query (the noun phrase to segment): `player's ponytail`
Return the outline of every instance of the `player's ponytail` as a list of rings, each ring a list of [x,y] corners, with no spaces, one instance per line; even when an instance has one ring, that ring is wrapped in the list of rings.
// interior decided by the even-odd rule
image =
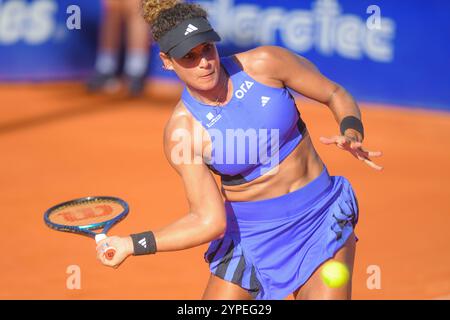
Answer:
[[[198,18],[202,17],[207,18],[207,13],[202,7],[197,4],[189,3],[184,3],[179,0],[142,0],[142,7],[143,17],[148,24],[150,24],[154,40],[157,41],[166,33],[171,30],[184,20],[194,18]]]

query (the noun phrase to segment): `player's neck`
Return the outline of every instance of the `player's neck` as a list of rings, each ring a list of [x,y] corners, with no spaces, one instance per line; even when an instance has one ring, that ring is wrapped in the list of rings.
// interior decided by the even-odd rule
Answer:
[[[220,68],[219,79],[213,89],[207,90],[199,90],[188,86],[188,90],[193,97],[205,104],[212,105],[214,106],[224,104],[228,100],[229,92],[228,87],[229,89],[229,78],[227,74],[221,66]]]

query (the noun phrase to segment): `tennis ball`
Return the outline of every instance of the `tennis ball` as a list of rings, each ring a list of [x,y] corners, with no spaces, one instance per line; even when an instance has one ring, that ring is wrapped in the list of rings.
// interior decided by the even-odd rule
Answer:
[[[321,277],[323,281],[328,287],[333,288],[338,288],[346,284],[350,278],[350,274],[348,269],[346,265],[340,262],[332,260],[325,263],[321,271]]]

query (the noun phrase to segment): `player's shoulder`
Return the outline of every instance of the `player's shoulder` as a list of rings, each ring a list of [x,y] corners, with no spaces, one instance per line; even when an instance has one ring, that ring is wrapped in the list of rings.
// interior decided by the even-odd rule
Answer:
[[[202,128],[200,123],[196,121],[190,112],[181,100],[180,100],[174,108],[172,113],[164,128],[164,152],[170,164],[179,172],[186,162],[180,161],[177,154],[177,161],[174,161],[172,152],[176,147],[177,153],[179,150],[182,154],[181,158],[186,159],[190,159],[189,163],[202,163],[195,160],[199,155],[201,157],[203,146],[203,140],[198,140],[202,143],[197,143],[198,139],[203,139],[195,133],[201,132]],[[185,155],[184,153],[189,150],[189,152]]]
[[[236,54],[236,58],[240,61],[243,66],[249,68],[257,66],[261,64],[270,64],[277,60],[283,59],[281,58],[286,55],[293,54],[289,50],[282,47],[276,46],[260,46],[253,49],[243,52]]]
[[[276,57],[280,54],[287,53],[285,52],[290,52],[289,50],[280,46],[270,45],[262,45],[264,46],[259,46],[254,48],[247,51],[241,52],[235,55],[249,59],[268,59]]]
[[[165,129],[165,130],[169,130],[171,131],[178,128],[186,128],[191,124],[192,120],[192,116],[191,114],[185,106],[182,100],[180,100],[173,109],[172,113],[169,119],[166,124]]]
[[[165,126],[164,131],[164,140],[166,143],[170,141],[174,134],[190,133],[194,131],[193,130],[195,125],[195,121],[192,115],[188,109],[187,109],[182,100],[180,100],[175,106],[171,115]]]
[[[235,57],[241,63],[242,69],[252,74],[265,74],[273,72],[276,72],[279,65],[283,62],[283,58],[287,56],[292,54],[289,50],[278,46],[271,46],[260,46],[250,50],[236,54]]]

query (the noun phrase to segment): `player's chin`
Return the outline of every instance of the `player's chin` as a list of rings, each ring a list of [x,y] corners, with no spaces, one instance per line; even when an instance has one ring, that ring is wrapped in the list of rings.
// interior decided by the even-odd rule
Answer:
[[[199,90],[204,91],[208,91],[214,89],[217,83],[217,79],[215,77],[211,76],[209,77],[199,77],[196,82],[195,85],[195,87]]]

